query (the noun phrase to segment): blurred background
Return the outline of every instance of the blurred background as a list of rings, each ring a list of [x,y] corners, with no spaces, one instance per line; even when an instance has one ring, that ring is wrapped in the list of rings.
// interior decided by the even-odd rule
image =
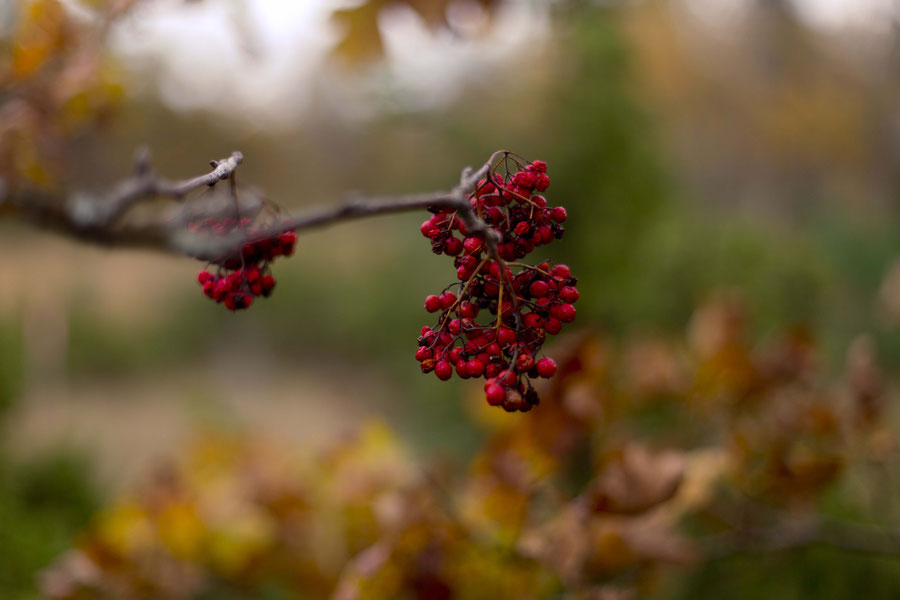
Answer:
[[[841,516],[888,530],[898,515],[891,386],[900,368],[900,239],[894,227],[900,215],[900,9],[893,0],[370,1],[172,0],[16,0],[0,5],[0,174],[9,184],[57,191],[102,189],[131,171],[135,148],[146,145],[159,172],[175,178],[202,174],[209,160],[244,152],[238,179],[293,213],[340,201],[350,191],[387,194],[449,189],[466,165],[480,165],[499,147],[549,162],[550,201],[568,208],[567,235],[541,256],[567,263],[579,280],[578,333],[547,347],[550,355],[570,353],[574,337],[591,336],[601,355],[628,363],[614,385],[650,385],[666,402],[606,411],[590,438],[597,441],[626,419],[628,436],[685,452],[728,445],[734,430],[719,427],[734,407],[703,410],[710,427],[699,434],[671,409],[699,398],[695,357],[728,344],[735,319],[742,323],[738,344],[749,362],[786,332],[802,340],[804,362],[790,389],[835,385],[838,407],[858,380],[847,369],[878,374],[880,404],[865,435],[837,423],[841,441],[818,440],[815,452],[837,453],[836,467],[797,502],[788,491],[771,500],[789,514]],[[91,247],[21,223],[10,213],[0,225],[0,597],[39,598],[38,574],[79,542],[104,511],[166,464],[181,464],[192,444],[208,435],[265,440],[304,456],[377,419],[413,461],[467,464],[495,434],[541,420],[547,405],[517,418],[487,409],[478,384],[422,376],[412,358],[420,326],[431,323],[421,301],[455,277],[447,261],[430,253],[418,230],[421,213],[367,219],[301,235],[294,258],[276,263],[277,291],[245,313],[232,314],[204,300],[194,278],[202,264],[168,254]],[[900,582],[900,548],[827,549],[812,547],[744,553],[658,570],[657,556],[594,576],[591,596],[516,592],[492,597],[845,597],[852,593],[894,598]],[[256,588],[237,577],[234,589],[170,597],[328,597],[279,583]],[[595,397],[606,404],[612,385],[605,375]],[[452,598],[433,592],[366,597]],[[771,402],[782,407],[796,399],[773,391]]]

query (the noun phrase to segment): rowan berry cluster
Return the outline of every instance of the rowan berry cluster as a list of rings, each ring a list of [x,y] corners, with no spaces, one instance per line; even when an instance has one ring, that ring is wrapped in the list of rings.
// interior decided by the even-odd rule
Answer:
[[[254,236],[264,235],[261,230],[252,227],[249,219],[227,219],[221,220],[207,219],[200,223],[191,224],[190,229],[194,231],[203,231],[220,235],[226,235],[238,230],[254,241],[243,244],[240,251],[212,263],[217,266],[215,274],[206,269],[199,273],[197,279],[203,290],[204,295],[218,303],[222,303],[230,310],[234,311],[248,308],[252,303],[255,296],[269,297],[277,283],[270,271],[270,264],[277,256],[292,256],[297,237],[295,232],[289,231],[258,239]]]
[[[577,315],[573,305],[578,299],[577,282],[566,265],[552,265],[548,260],[536,265],[511,262],[523,258],[535,249],[563,236],[566,208],[548,206],[546,199],[538,193],[546,190],[550,183],[544,161],[530,163],[515,162],[517,171],[500,175],[494,170],[478,184],[469,198],[473,212],[497,234],[496,253],[490,250],[483,234],[469,232],[465,223],[456,213],[438,209],[419,229],[430,240],[435,253],[453,256],[458,280],[439,295],[429,295],[424,302],[427,312],[440,313],[437,325],[422,327],[416,358],[424,373],[434,372],[440,380],[449,380],[455,371],[460,378],[484,377],[487,402],[511,412],[529,410],[540,401],[530,379],[553,377],[558,367],[550,357],[540,357],[547,335],[555,335]],[[491,315],[479,324],[478,316]]]

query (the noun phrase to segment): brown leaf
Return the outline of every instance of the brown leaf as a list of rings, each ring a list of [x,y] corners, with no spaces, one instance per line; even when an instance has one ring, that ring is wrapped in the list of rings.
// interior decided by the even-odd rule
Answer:
[[[625,514],[636,514],[647,510],[673,497],[682,481],[685,465],[684,456],[678,451],[665,451],[653,454],[644,447],[634,444],[629,444],[611,454],[605,467],[600,474],[592,483],[590,493],[593,509],[598,512]]]

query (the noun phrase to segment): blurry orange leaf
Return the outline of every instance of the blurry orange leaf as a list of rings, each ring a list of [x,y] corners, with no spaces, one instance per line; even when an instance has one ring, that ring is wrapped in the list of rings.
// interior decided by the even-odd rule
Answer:
[[[13,76],[19,80],[30,76],[36,71],[51,57],[64,46],[66,35],[66,17],[64,9],[57,0],[26,0],[23,4],[23,12],[13,42]]]
[[[335,54],[350,64],[359,64],[381,57],[384,51],[383,41],[378,24],[379,15],[384,7],[401,5],[405,6],[416,12],[431,29],[449,25],[447,11],[456,0],[368,0],[355,7],[338,10],[333,13],[333,19],[342,31],[342,37],[334,50]],[[481,7],[489,11],[499,4],[500,0],[476,0]]]

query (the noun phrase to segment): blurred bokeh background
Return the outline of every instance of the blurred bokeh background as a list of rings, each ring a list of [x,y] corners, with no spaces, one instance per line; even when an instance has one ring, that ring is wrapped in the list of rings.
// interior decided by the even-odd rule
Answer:
[[[297,213],[339,201],[349,192],[404,193],[449,188],[465,165],[479,165],[498,147],[549,162],[550,201],[568,208],[567,233],[545,256],[570,265],[582,289],[577,328],[601,340],[606,352],[631,353],[631,378],[659,372],[658,339],[680,348],[696,310],[714,298],[747,314],[746,346],[756,348],[791,330],[815,342],[815,383],[842,381],[850,356],[877,356],[888,388],[900,370],[900,239],[896,229],[900,211],[900,9],[893,0],[376,1],[168,0],[7,0],[0,9],[0,176],[53,190],[98,190],[130,172],[136,147],[149,147],[157,171],[176,178],[200,174],[209,160],[242,150],[241,184],[254,184],[285,209]],[[374,418],[386,424],[416,459],[466,463],[499,428],[541,418],[545,406],[515,419],[486,408],[478,384],[422,377],[412,356],[419,327],[430,322],[421,300],[454,278],[448,261],[430,254],[417,229],[423,215],[406,214],[354,222],[300,236],[295,257],[275,264],[279,285],[273,297],[238,315],[210,305],[197,288],[195,261],[159,253],[91,247],[3,217],[0,236],[0,598],[39,597],[36,574],[74,545],[99,512],[167,462],[182,460],[191,441],[209,431],[259,438],[304,452],[323,447]],[[893,598],[900,584],[900,554],[802,549],[701,562],[614,592],[656,597],[841,598],[851,593]],[[829,479],[804,510],[860,519],[888,529],[898,517],[890,390],[878,416],[881,489],[855,469]],[[635,430],[655,444],[691,449],[721,441],[693,434],[664,408],[634,410]],[[275,586],[257,594],[207,597],[298,597]]]

